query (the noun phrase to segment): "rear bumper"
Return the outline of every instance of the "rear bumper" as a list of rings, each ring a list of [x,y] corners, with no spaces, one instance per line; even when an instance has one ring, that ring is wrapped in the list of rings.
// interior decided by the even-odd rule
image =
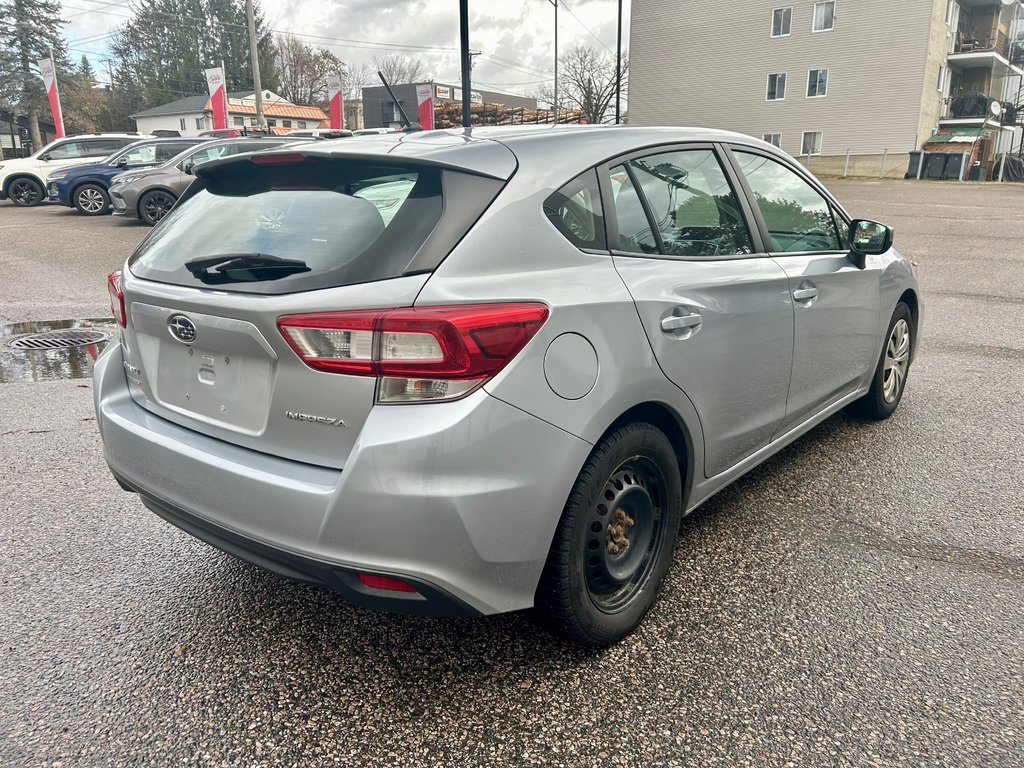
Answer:
[[[530,607],[561,510],[591,445],[480,391],[456,403],[373,408],[342,471],[281,459],[210,438],[161,419],[137,405],[128,392],[119,345],[113,345],[94,368],[97,417],[108,464],[122,484],[138,492],[148,508],[192,534],[243,559],[286,576],[330,586],[356,604],[406,613],[438,615],[490,614]],[[419,596],[366,589],[356,578],[356,572],[393,576],[415,584]]]

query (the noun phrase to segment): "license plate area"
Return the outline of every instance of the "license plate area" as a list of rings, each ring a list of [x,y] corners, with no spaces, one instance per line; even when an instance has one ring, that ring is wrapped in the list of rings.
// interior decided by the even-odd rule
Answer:
[[[270,407],[277,357],[256,326],[246,321],[191,312],[182,313],[171,309],[142,304],[132,304],[132,316],[147,395],[159,405],[199,421],[251,435],[261,434],[266,428]],[[183,315],[195,326],[195,341],[190,344],[181,342],[169,330],[170,319]]]

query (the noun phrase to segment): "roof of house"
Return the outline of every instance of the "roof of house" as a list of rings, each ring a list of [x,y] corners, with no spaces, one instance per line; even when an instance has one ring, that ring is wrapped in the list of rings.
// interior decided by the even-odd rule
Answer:
[[[205,112],[209,107],[209,96],[204,94],[189,96],[130,115],[131,118],[166,116],[188,113]],[[243,98],[252,95],[252,91],[228,92],[228,98]]]
[[[131,115],[131,118],[168,116],[211,111],[209,95],[196,95],[187,97]],[[264,115],[272,117],[292,118],[322,122],[329,119],[319,107],[294,105],[290,103],[268,102],[264,104]],[[255,105],[229,104],[228,109],[229,114],[256,114]],[[242,99],[252,95],[252,91],[228,92],[228,99]]]

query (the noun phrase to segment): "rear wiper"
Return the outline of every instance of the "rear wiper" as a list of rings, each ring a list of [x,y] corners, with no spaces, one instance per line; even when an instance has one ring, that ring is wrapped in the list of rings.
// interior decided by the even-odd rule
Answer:
[[[194,259],[183,264],[194,277],[207,284],[217,284],[231,282],[250,282],[274,280],[294,274],[312,271],[304,261],[284,258],[258,253],[232,253]],[[210,272],[211,268],[215,268],[215,272]]]

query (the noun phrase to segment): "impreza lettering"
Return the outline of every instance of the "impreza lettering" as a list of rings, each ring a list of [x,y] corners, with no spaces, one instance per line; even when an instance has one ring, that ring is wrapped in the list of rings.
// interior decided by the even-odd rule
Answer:
[[[286,409],[285,414],[288,419],[336,427],[346,427],[348,426],[344,419],[327,417],[287,410]]]

